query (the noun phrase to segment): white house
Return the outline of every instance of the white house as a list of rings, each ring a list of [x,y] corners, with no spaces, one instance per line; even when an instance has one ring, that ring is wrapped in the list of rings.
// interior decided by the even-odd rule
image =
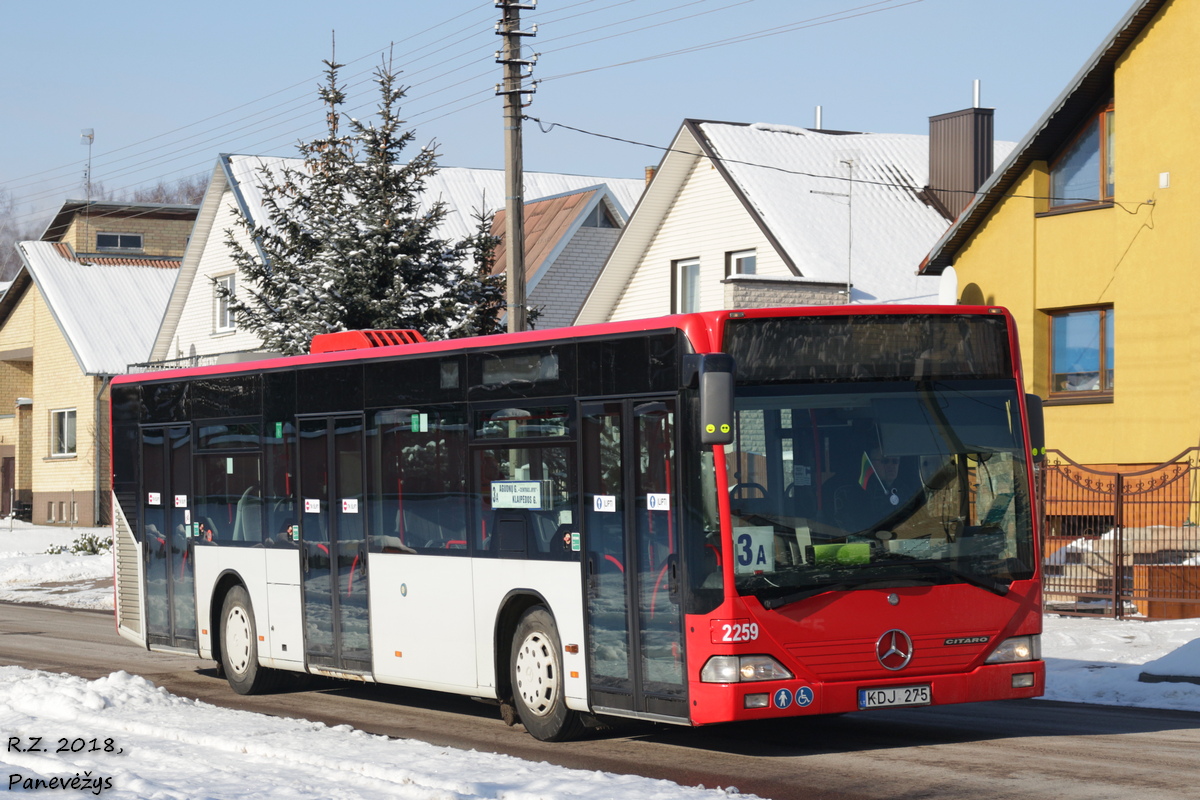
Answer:
[[[917,275],[914,266],[946,229],[956,209],[947,208],[945,197],[959,191],[967,198],[991,170],[991,157],[976,165],[970,185],[960,190],[939,173],[936,193],[929,188],[931,167],[940,170],[938,154],[930,154],[930,141],[938,136],[839,132],[774,125],[688,120],[682,125],[575,320],[577,324],[647,317],[686,311],[780,305],[855,303],[935,303],[939,283]],[[972,109],[931,119],[931,135],[943,117],[964,128],[967,144],[985,140],[991,150],[991,109]],[[1011,143],[996,143],[996,157],[1011,151]]]
[[[239,215],[259,224],[265,220],[260,169],[276,171],[286,164],[299,168],[302,160],[228,154],[219,156],[190,241],[183,258],[180,274],[149,358],[156,363],[181,359],[228,360],[254,356],[261,344],[255,333],[238,327],[235,319],[214,289],[218,281],[235,289],[240,278],[226,243],[227,231],[233,231],[246,247],[252,246],[236,222]],[[462,239],[475,232],[474,213],[480,210],[494,211],[504,205],[504,172],[500,170],[446,167],[427,180],[422,203],[444,202],[448,213],[438,233],[449,239]],[[549,173],[525,172],[524,194],[528,198],[548,198],[603,184],[606,190],[590,197],[594,209],[599,202],[618,207],[612,209],[621,222],[635,204],[645,184],[642,179],[617,179]]]

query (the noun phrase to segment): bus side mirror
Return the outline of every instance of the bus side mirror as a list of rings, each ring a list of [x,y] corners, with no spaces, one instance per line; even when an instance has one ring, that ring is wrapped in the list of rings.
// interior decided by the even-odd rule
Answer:
[[[1034,463],[1042,463],[1046,457],[1044,422],[1042,398],[1035,394],[1026,394],[1025,398],[1027,410],[1031,458]]]
[[[699,357],[698,371],[700,404],[701,443],[705,445],[730,444],[734,441],[734,362],[731,356],[724,354],[707,354]]]

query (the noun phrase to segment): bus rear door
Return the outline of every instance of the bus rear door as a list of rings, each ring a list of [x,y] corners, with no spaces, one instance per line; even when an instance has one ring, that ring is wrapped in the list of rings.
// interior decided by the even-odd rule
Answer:
[[[584,567],[587,591],[589,696],[594,711],[619,715],[678,722],[688,718],[684,662],[678,555],[677,467],[674,448],[676,400],[672,397],[582,403],[580,416],[583,468],[583,505],[587,556]]]

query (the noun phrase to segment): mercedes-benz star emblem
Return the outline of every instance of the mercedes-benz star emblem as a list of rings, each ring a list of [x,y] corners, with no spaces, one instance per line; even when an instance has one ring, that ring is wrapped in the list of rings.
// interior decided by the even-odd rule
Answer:
[[[898,629],[893,629],[884,633],[877,642],[876,647],[877,658],[882,666],[888,670],[897,671],[907,666],[913,656],[913,643],[908,634]]]

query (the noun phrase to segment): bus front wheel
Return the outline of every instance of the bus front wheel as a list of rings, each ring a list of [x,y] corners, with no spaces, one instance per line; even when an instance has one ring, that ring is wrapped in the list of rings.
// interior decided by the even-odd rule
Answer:
[[[515,705],[521,721],[530,734],[541,741],[563,741],[577,736],[583,727],[579,713],[566,708],[562,667],[561,645],[553,618],[544,606],[534,606],[525,612],[517,626],[513,642],[510,673]]]
[[[225,677],[236,693],[244,695],[263,693],[276,686],[276,672],[260,666],[258,661],[256,629],[251,601],[245,587],[233,586],[226,595],[222,606],[221,619],[221,662]]]

